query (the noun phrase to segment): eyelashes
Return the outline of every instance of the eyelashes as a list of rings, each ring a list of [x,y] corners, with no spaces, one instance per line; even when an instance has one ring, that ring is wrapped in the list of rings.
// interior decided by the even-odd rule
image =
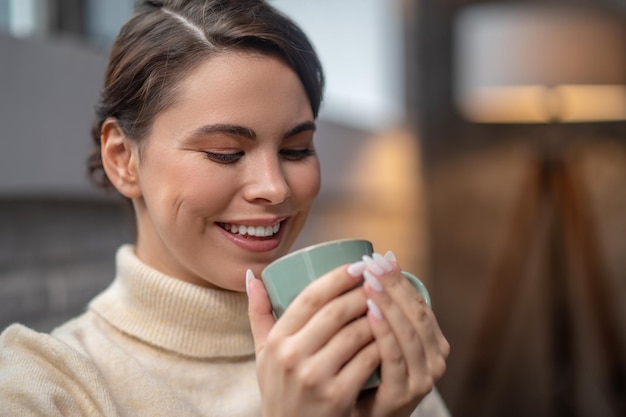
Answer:
[[[285,159],[291,161],[296,161],[304,159],[311,156],[315,154],[315,150],[312,148],[305,148],[301,149],[284,149],[280,151],[281,156]]]
[[[222,164],[232,164],[238,161],[244,156],[244,152],[228,153],[221,153],[205,151],[204,153],[209,160]]]
[[[204,151],[204,153],[209,160],[221,164],[233,164],[239,161],[245,154],[243,151],[227,153]],[[285,160],[290,161],[299,161],[315,155],[315,150],[311,147],[298,149],[283,149],[279,151],[280,156]]]

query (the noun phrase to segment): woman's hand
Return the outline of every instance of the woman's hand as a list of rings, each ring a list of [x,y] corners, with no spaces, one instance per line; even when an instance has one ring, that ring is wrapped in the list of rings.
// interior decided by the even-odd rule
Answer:
[[[398,266],[392,253],[388,252],[384,257],[378,254],[364,259],[366,270],[363,274],[365,280],[364,289],[369,307],[368,318],[375,337],[381,360],[381,385],[376,389],[364,394],[358,403],[358,411],[353,415],[366,416],[408,416],[425,396],[433,389],[435,382],[443,376],[446,368],[446,360],[450,351],[450,346],[442,332],[431,309],[420,294],[404,276]]]
[[[433,313],[419,293],[401,272],[392,254],[388,253],[385,258],[377,254],[363,262],[337,268],[309,285],[293,302],[278,321],[274,320],[269,299],[260,280],[248,280],[248,292],[250,300],[250,316],[257,357],[257,370],[263,403],[264,417],[295,416],[409,416],[421,401],[433,388],[435,383],[444,373],[450,348],[438,325]],[[364,383],[379,365],[382,381],[379,387],[359,394]],[[355,288],[363,274],[365,285]]]
[[[247,286],[250,302],[249,311],[257,359],[257,372],[263,405],[263,413],[265,417],[298,416],[349,416],[354,413],[358,395],[366,380],[380,364],[379,350],[386,353],[388,349],[379,349],[376,345],[370,324],[366,315],[367,306],[364,288],[358,285],[364,268],[355,271],[343,265],[314,281],[293,301],[279,320],[274,320],[269,299],[261,281],[256,279],[248,272]],[[390,343],[385,335],[386,330],[380,322],[375,325],[384,343]],[[393,394],[390,387],[382,400]]]

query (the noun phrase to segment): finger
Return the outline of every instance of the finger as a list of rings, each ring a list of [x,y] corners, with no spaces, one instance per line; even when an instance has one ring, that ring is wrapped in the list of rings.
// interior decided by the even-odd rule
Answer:
[[[338,386],[354,386],[356,389],[355,401],[362,387],[381,364],[381,359],[379,349],[376,341],[372,341],[365,346],[355,354],[351,360],[345,364],[338,373],[336,379]]]
[[[265,343],[267,336],[274,325],[276,321],[273,315],[270,301],[262,282],[258,279],[256,279],[252,271],[249,268],[246,273],[246,290],[249,298],[248,311],[255,347],[257,354],[261,350]]]
[[[363,274],[366,279],[365,291],[378,305],[387,319],[390,327],[396,337],[397,342],[404,355],[408,373],[422,372],[425,364],[433,377],[438,378],[442,376],[445,371],[445,361],[449,352],[449,346],[439,327],[433,312],[419,293],[402,274],[397,266],[380,257],[375,255],[373,259],[367,260],[368,270]]]
[[[338,380],[342,381],[346,378],[350,380],[349,387],[342,387],[356,395],[363,385],[369,374],[369,367],[365,370],[359,370],[351,364],[363,349],[374,341],[367,319],[364,315],[361,319],[354,321],[340,330],[337,334],[324,348],[312,355],[306,355],[297,370],[298,379],[309,387],[324,386],[337,383],[338,376],[344,372],[345,368],[352,369],[351,373]],[[375,352],[371,352],[369,356],[372,362],[376,358]],[[363,364],[363,359],[356,359],[359,363]]]
[[[381,352],[383,360],[387,359],[398,366],[387,369],[394,373],[389,378],[406,378],[410,369],[423,367],[425,356],[423,343],[420,332],[413,321],[408,317],[404,306],[411,301],[411,292],[403,289],[403,293],[397,294],[401,281],[407,281],[398,269],[390,266],[385,269],[381,267],[371,268],[368,264],[368,269],[363,274],[365,281],[364,290],[369,298],[368,302],[372,318],[385,317],[384,322],[378,324],[379,332],[376,339],[383,336],[386,348],[386,355]],[[413,287],[412,292],[417,293]],[[394,294],[396,299],[392,298]]]
[[[366,304],[366,298],[363,289],[359,286],[331,300],[317,311],[298,333],[293,335],[295,340],[298,340],[301,345],[307,347],[307,352],[310,353],[317,351],[331,341],[335,339],[337,334],[347,325],[356,319],[365,315],[367,307]]]
[[[372,298],[367,301],[368,307],[368,318],[379,349],[381,360],[381,381],[388,387],[406,387],[408,375],[413,371],[422,372],[426,371],[426,360],[423,348],[418,334],[410,325],[406,325],[407,321],[405,317],[400,320],[400,325],[393,323],[393,319],[387,316],[391,311],[384,312]],[[411,334],[408,336],[402,335],[402,331]]]
[[[389,256],[383,257],[377,254],[373,254],[373,261],[384,269],[385,274],[380,274],[381,287],[384,287],[386,292],[395,305],[399,307],[405,316],[409,318],[415,328],[420,334],[427,350],[427,354],[431,353],[437,355],[442,355],[445,359],[449,354],[450,347],[439,326],[433,311],[418,290],[400,273],[395,273],[387,275],[386,272],[400,271],[398,266],[392,253],[388,252]]]
[[[443,333],[439,325],[436,317],[432,309],[424,304],[423,309],[425,312],[425,316],[423,320],[423,326],[418,326],[418,330],[422,331],[422,336],[427,346],[433,350],[432,354],[441,355],[444,359],[448,358],[450,351],[450,345]],[[418,321],[420,317],[421,312],[417,314]]]
[[[287,308],[276,325],[275,333],[283,335],[291,335],[302,329],[309,320],[328,303],[342,294],[352,289],[360,283],[361,276],[356,274],[352,275],[348,272],[348,266],[344,265],[334,269],[311,283],[295,298]]]
[[[450,345],[445,337],[438,324],[435,316],[431,309],[426,307],[428,314],[423,326],[416,327],[420,333],[422,338],[431,375],[437,380],[442,377],[446,370],[446,361],[450,352]]]
[[[378,281],[376,291],[381,292],[383,288],[385,292],[394,305],[398,306],[405,316],[409,318],[416,328],[422,323],[429,325],[436,324],[433,312],[428,305],[425,299],[410,281],[403,274],[394,259],[393,253],[389,252],[384,257],[376,253],[367,261],[368,269],[377,276],[372,281]],[[368,266],[373,264],[374,268]]]
[[[310,364],[317,372],[334,377],[350,362],[359,351],[374,340],[367,318],[362,314],[360,318],[352,321],[338,330],[328,342],[322,345],[318,351],[312,357]]]

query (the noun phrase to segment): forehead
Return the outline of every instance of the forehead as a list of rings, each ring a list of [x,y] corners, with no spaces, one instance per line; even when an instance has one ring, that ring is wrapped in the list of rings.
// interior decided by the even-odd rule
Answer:
[[[180,82],[181,87],[195,89],[202,86],[198,83],[209,83],[214,84],[232,82],[243,82],[250,81],[252,82],[268,75],[268,71],[273,73],[277,72],[292,77],[299,78],[293,69],[282,59],[275,55],[264,54],[253,51],[231,51],[213,54],[196,64],[192,69]]]
[[[275,56],[248,52],[230,52],[214,55],[196,65],[190,73],[178,83],[173,104],[156,117],[156,124],[161,119],[173,120],[183,124],[212,123],[239,123],[243,125],[281,123],[291,124],[313,119],[311,106],[301,81],[296,73],[281,59]]]

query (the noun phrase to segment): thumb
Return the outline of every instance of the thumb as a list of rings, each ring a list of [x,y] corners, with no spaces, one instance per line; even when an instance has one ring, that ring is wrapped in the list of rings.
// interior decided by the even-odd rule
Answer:
[[[266,291],[261,280],[257,279],[249,268],[246,273],[246,290],[249,298],[248,311],[256,352],[258,354],[264,344],[267,337],[276,320],[273,315],[270,301]]]

